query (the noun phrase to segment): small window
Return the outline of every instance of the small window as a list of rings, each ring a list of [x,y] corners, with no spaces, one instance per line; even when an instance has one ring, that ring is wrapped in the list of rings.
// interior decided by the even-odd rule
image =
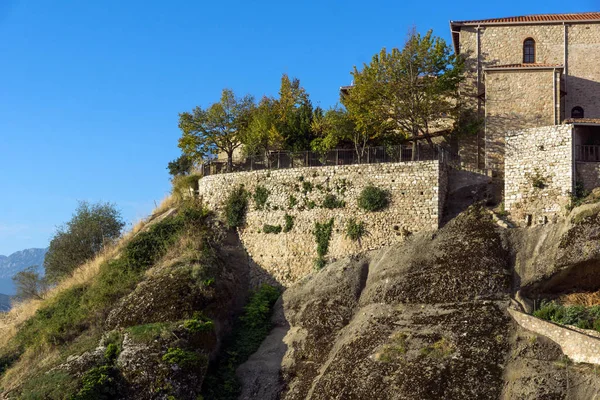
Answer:
[[[534,39],[530,38],[529,38],[524,41],[523,48],[523,63],[535,63],[535,43]]]
[[[584,118],[584,111],[582,107],[577,106],[573,108],[571,112],[571,118],[576,119]]]

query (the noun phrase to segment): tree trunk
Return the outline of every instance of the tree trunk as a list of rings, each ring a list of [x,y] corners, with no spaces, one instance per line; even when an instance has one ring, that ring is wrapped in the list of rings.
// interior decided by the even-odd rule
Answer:
[[[227,172],[232,172],[233,166],[233,150],[225,152],[227,153]]]

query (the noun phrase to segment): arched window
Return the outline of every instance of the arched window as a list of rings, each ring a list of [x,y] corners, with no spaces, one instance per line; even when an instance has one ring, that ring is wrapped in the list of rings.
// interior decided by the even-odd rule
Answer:
[[[523,46],[523,63],[535,63],[535,40],[531,38],[529,38],[524,41]]]
[[[582,107],[577,106],[573,108],[571,112],[571,118],[575,119],[584,118],[584,111]]]

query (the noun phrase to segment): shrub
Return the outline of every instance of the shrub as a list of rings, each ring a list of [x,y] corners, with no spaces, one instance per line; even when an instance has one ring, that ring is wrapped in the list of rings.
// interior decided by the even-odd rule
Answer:
[[[269,234],[277,234],[281,233],[282,229],[281,225],[274,225],[264,224],[263,228],[263,232]]]
[[[348,220],[346,227],[346,237],[352,240],[359,240],[366,232],[366,230],[363,222],[358,222],[353,218]]]
[[[82,376],[82,387],[76,395],[70,397],[70,400],[100,400],[104,399],[108,400],[118,398],[120,398],[119,383],[120,377],[118,369],[111,365],[104,365],[90,369]]]
[[[207,358],[198,354],[194,352],[185,350],[180,348],[169,348],[165,354],[163,355],[162,360],[169,364],[173,365],[174,364],[178,366],[183,369],[190,370],[199,370],[206,366],[207,362]]]
[[[184,328],[193,333],[206,332],[214,330],[214,324],[212,320],[206,317],[202,313],[196,312],[191,319],[184,321]]]
[[[541,319],[548,320],[557,323],[562,323],[564,317],[565,311],[563,306],[555,302],[547,302],[543,301],[539,309],[533,312],[533,315]]]
[[[196,174],[192,174],[190,175],[183,175],[175,176],[172,180],[172,192],[175,197],[179,200],[183,200],[194,196],[199,187],[199,180],[203,176]]]
[[[546,187],[547,185],[547,177],[543,176],[540,170],[536,168],[533,174],[528,174],[528,178],[533,188],[542,189]]]
[[[379,211],[385,209],[389,204],[389,192],[383,189],[381,189],[372,185],[369,185],[362,190],[357,202],[358,203],[358,207],[367,211]]]
[[[263,186],[260,185],[255,188],[255,193],[254,191],[253,197],[255,204],[257,210],[263,210],[266,204],[269,195],[269,191]]]
[[[169,174],[173,176],[184,175],[188,174],[193,165],[193,162],[191,158],[185,155],[181,155],[181,156],[174,160],[168,163],[167,169],[169,170]]]
[[[331,194],[327,194],[324,199],[322,205],[324,208],[331,209],[342,208],[345,206],[345,202],[342,200],[338,199],[335,195]]]
[[[285,214],[284,218],[285,220],[285,222],[283,230],[284,233],[290,232],[293,227],[294,223],[294,217],[290,216],[292,215]]]
[[[225,213],[226,223],[229,228],[237,228],[243,224],[246,214],[248,203],[247,197],[248,197],[247,192],[241,184],[239,187],[232,192],[226,200],[225,209]]]
[[[121,230],[125,225],[120,213],[112,203],[99,203],[91,204],[82,200],[78,206],[70,221],[59,227],[51,240],[44,262],[45,271],[49,281],[55,282],[74,271],[78,266],[91,259],[103,249],[106,244],[120,237]]]

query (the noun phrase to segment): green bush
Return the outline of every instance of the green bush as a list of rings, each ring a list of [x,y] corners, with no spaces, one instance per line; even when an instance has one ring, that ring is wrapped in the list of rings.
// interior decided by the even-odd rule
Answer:
[[[231,193],[227,199],[225,205],[225,215],[226,223],[229,228],[236,228],[242,225],[245,219],[248,203],[248,193],[241,184],[240,186]]]
[[[33,317],[26,321],[18,332],[15,338],[20,345],[36,347],[38,345],[49,344],[58,345],[66,343],[72,340],[85,330],[88,325],[86,321],[87,314],[85,309],[82,306],[82,299],[88,286],[76,286],[61,292],[47,305],[37,310]]]
[[[253,201],[254,199],[256,209],[259,210],[263,210],[267,202],[268,196],[269,196],[269,192],[264,186],[258,185],[255,189],[253,196]]]
[[[56,282],[69,274],[86,261],[90,260],[104,248],[105,244],[117,239],[120,235],[122,229],[125,225],[119,210],[111,203],[101,203],[91,204],[82,200],[78,206],[70,221],[59,227],[51,240],[48,251],[45,256],[44,265],[47,277],[50,282]]]
[[[263,228],[263,232],[269,234],[277,234],[281,233],[282,229],[281,225],[274,225],[264,224]]]
[[[342,200],[338,199],[335,195],[331,194],[327,194],[324,199],[322,205],[324,208],[331,209],[343,208],[345,206],[345,202]]]
[[[285,214],[284,218],[285,220],[285,222],[283,230],[284,233],[290,232],[293,227],[294,223],[294,217],[290,216],[292,215]]]
[[[193,333],[205,332],[214,331],[214,322],[210,319],[206,317],[201,313],[196,312],[191,319],[184,321],[184,328]]]
[[[82,387],[76,395],[70,397],[70,400],[109,400],[121,397],[119,386],[120,375],[118,369],[111,365],[103,365],[91,369],[84,374],[82,378]]]
[[[206,356],[197,354],[197,353],[179,348],[169,348],[167,352],[163,355],[162,360],[169,364],[173,365],[174,364],[178,366],[183,369],[189,370],[193,370],[197,371],[201,369],[206,366],[208,360],[207,360]]]
[[[346,225],[346,237],[352,240],[359,240],[366,232],[365,226],[363,222],[357,222],[355,218],[350,218]]]
[[[379,211],[385,209],[389,204],[389,192],[383,189],[381,189],[372,185],[369,185],[362,190],[357,201],[358,207],[364,210],[369,211]]]
[[[548,302],[544,301],[539,309],[534,311],[533,315],[539,318],[560,324],[577,326],[582,329],[595,329],[600,331],[600,306],[587,307],[580,305],[564,306],[552,301]]]

